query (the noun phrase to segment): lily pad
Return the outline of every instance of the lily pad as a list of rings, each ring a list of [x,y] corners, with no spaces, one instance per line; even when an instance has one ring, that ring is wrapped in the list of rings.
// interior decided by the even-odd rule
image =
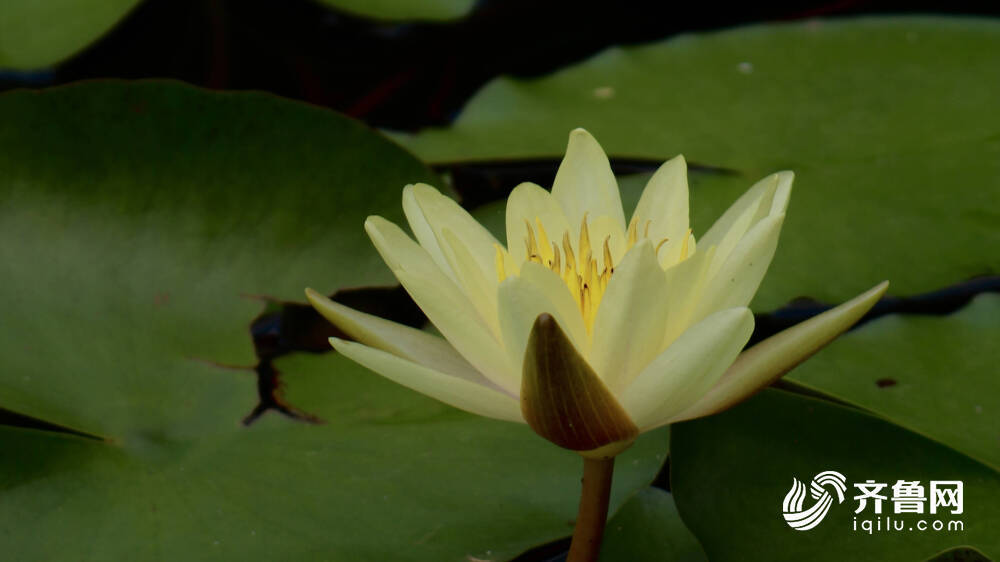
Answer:
[[[260,94],[216,94],[173,83],[93,83],[39,92],[11,92],[0,96],[0,273],[5,285],[0,295],[0,404],[6,409],[94,435],[97,439],[0,425],[0,542],[13,560],[132,560],[365,559],[464,560],[467,556],[502,558],[569,534],[578,496],[579,458],[542,441],[525,426],[472,417],[399,387],[334,354],[289,356],[277,361],[289,403],[325,420],[316,426],[269,413],[247,428],[239,422],[257,403],[250,324],[263,307],[253,294],[300,300],[307,283],[327,292],[343,287],[389,283],[392,278],[363,233],[363,217],[374,212],[401,221],[400,187],[411,181],[436,181],[433,173],[400,148],[360,124],[325,110]],[[638,442],[616,475],[615,506],[653,479],[665,455],[667,434],[659,431]]]
[[[707,558],[699,542],[681,520],[671,494],[661,489],[651,487],[641,490],[624,505],[608,522],[601,551],[601,560],[614,561],[653,562],[667,560],[674,562],[706,562]]]
[[[949,446],[1000,471],[1000,380],[996,375],[996,367],[1000,362],[1000,349],[995,344],[1000,338],[1000,294],[982,294],[961,310],[945,318],[922,316],[892,316],[881,318],[847,334],[793,371],[788,377],[799,383],[872,411],[895,423]]]
[[[185,439],[145,436],[122,443],[105,443],[21,429],[0,428],[0,442],[8,453],[0,457],[0,540],[12,560],[135,560],[159,558],[173,560],[466,560],[470,558],[502,560],[571,532],[578,493],[579,458],[534,436],[525,426],[473,417],[404,389],[332,354],[321,356],[294,356],[278,363],[288,382],[290,400],[300,404],[302,395],[314,397],[308,406],[327,423],[312,426],[270,414],[249,428],[240,427],[237,420],[251,402],[247,392],[234,392],[231,400],[212,409],[213,425],[201,424],[202,434]],[[613,502],[618,507],[632,491],[649,484],[665,456],[664,432],[642,438],[620,461]],[[215,376],[234,381],[235,390],[252,388],[242,376],[216,371]]]
[[[679,512],[691,530],[702,541],[710,560],[777,561],[866,559],[871,560],[923,560],[955,546],[971,546],[994,558],[1000,553],[1000,538],[995,531],[1000,522],[1000,473],[946,447],[860,411],[775,390],[766,390],[755,398],[723,414],[672,426],[671,481]],[[964,484],[964,513],[952,515],[950,507],[935,514],[895,514],[892,502],[886,501],[881,515],[876,515],[872,503],[856,516],[858,489],[852,485],[869,479],[892,486],[899,480],[918,481],[927,489],[931,480],[961,480]],[[827,514],[815,528],[799,531],[787,525],[782,516],[782,503],[795,477],[808,486],[816,474],[833,469],[846,477],[847,487],[843,504],[834,499]],[[904,522],[903,530],[884,531],[886,517]],[[882,530],[865,531],[864,521],[882,519]],[[947,523],[960,520],[965,528],[948,530]],[[933,531],[934,521],[942,521],[943,530]],[[809,508],[817,500],[807,497],[804,506]],[[929,530],[919,531],[920,521],[926,521]]]
[[[497,78],[476,95],[451,127],[395,137],[429,162],[555,157],[563,153],[567,131],[579,126],[588,128],[612,156],[662,161],[683,152],[690,162],[726,170],[731,174],[705,173],[697,185],[692,174],[692,224],[697,236],[743,191],[766,174],[785,168],[796,171],[796,184],[777,255],[753,307],[769,311],[802,294],[828,302],[842,302],[881,279],[891,279],[895,294],[924,293],[976,275],[1000,272],[998,214],[994,203],[1000,196],[1000,115],[993,110],[1000,86],[1000,23],[985,20],[907,17],[757,26],[710,34],[689,35],[646,46],[610,49],[585,62],[539,79]]]
[[[124,17],[140,0],[49,0],[41,2],[31,1],[5,2],[0,11],[0,69],[35,69],[47,67],[59,62],[81,50],[100,37]]]

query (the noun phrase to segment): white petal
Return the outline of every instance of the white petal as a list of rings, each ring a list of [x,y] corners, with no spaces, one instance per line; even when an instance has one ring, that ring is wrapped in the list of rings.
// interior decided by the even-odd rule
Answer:
[[[749,304],[756,292],[773,258],[778,242],[784,215],[780,214],[766,217],[753,226],[730,253],[729,257],[723,262],[713,274],[710,269],[707,285],[698,300],[698,305],[693,318],[695,322],[715,311]]]
[[[595,318],[590,364],[613,392],[617,394],[634,379],[645,366],[658,354],[664,334],[667,299],[667,287],[665,274],[658,264],[652,243],[645,239],[633,247],[611,277]]]
[[[670,241],[661,248],[661,252],[667,252],[667,246],[672,246],[671,250],[679,254],[681,243],[686,235],[689,227],[689,209],[687,168],[684,156],[677,156],[663,164],[649,180],[640,198],[633,216],[638,232],[643,235],[648,220],[649,227],[648,236],[655,245],[666,238]],[[669,263],[677,262],[677,257],[673,256]]]
[[[770,175],[756,183],[725,212],[699,241],[701,247],[718,246],[716,257],[717,263],[714,269],[728,258],[730,252],[749,229],[765,216],[783,214],[787,206],[794,177],[792,172],[785,171]]]
[[[462,240],[482,273],[488,279],[496,278],[495,261],[495,246],[498,240],[454,200],[443,195],[434,188],[423,183],[404,187],[403,200],[404,212],[417,239],[443,271],[455,280],[460,281],[451,265],[447,255],[442,233],[444,229],[450,230]]]
[[[524,354],[532,326],[540,314],[549,313],[555,318],[558,324],[580,354],[586,357],[588,352],[587,335],[579,309],[563,280],[545,266],[532,262],[526,262],[519,276],[509,278],[499,285],[499,319],[504,345],[509,356],[509,362],[519,370],[523,367]]]
[[[570,232],[570,239],[574,237],[561,207],[548,191],[533,183],[522,183],[513,190],[507,200],[506,210],[507,248],[516,265],[523,263],[527,258],[526,246],[527,230],[526,221],[529,223],[537,236],[537,221],[541,222],[549,239],[561,248],[564,233]]]
[[[717,312],[689,329],[647,367],[623,393],[622,402],[626,410],[643,432],[669,422],[673,416],[689,407],[709,390],[735,359],[748,340],[753,330],[753,315],[748,309],[742,307]]]
[[[671,267],[666,270],[668,302],[666,309],[666,316],[664,337],[660,349],[665,349],[677,338],[695,322],[694,314],[707,285],[708,277],[708,269],[713,259],[716,249],[710,246],[707,250],[699,251],[693,256]]]
[[[495,338],[500,336],[497,318],[497,292],[499,281],[495,273],[489,277],[478,267],[474,258],[462,239],[445,227],[441,233],[442,246],[450,265],[466,295],[475,307],[481,318],[490,328]]]
[[[493,384],[474,369],[446,340],[421,330],[394,322],[344,306],[311,289],[306,289],[307,298],[314,308],[338,328],[353,339],[365,345],[379,349],[437,371],[483,385],[488,386]]]
[[[584,215],[589,213],[590,217],[609,216],[615,221],[619,230],[623,232],[626,226],[617,182],[612,172],[608,158],[596,140],[584,129],[575,129],[570,135],[566,154],[557,172],[552,189],[553,196],[563,209],[569,224],[577,228],[582,222]]]
[[[841,305],[783,331],[759,343],[743,353],[712,389],[695,404],[677,416],[673,421],[680,421],[708,415],[722,411],[738,403],[785,374],[848,329],[875,305],[889,287],[886,281]]]
[[[360,344],[331,337],[331,344],[341,354],[395,382],[460,409],[479,415],[497,419],[524,423],[520,410],[519,400],[492,388],[439,372],[383,351]]]
[[[520,376],[520,366],[516,369],[511,366],[488,325],[483,321],[475,307],[464,293],[433,261],[426,250],[414,242],[396,225],[380,217],[369,217],[365,226],[375,246],[398,279],[416,303],[453,347],[481,373],[507,391],[516,392]]]
[[[484,324],[470,301],[442,274],[432,277],[425,277],[398,269],[394,274],[416,303],[453,347],[483,375],[508,392],[516,393],[519,386],[520,366],[515,366],[510,363],[499,342],[493,335],[489,327]]]

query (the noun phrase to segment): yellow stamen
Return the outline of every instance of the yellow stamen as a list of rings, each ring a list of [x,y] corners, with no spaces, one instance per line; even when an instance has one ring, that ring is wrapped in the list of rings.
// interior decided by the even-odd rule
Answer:
[[[526,241],[527,247],[527,253],[529,256],[538,254],[538,248],[532,227],[529,221],[525,218],[525,223],[527,231],[527,237]]]
[[[551,256],[545,255],[548,251],[550,247],[550,243],[546,232],[539,218],[536,218],[537,233],[538,237],[539,254],[543,256],[547,261],[553,258]]]
[[[683,260],[687,258],[689,246],[689,241],[691,237],[692,231],[689,227],[684,238],[680,254],[680,259]]]
[[[500,245],[495,243],[494,246],[496,250],[495,257],[495,261],[498,278],[498,282],[503,282],[506,277],[504,263],[504,254],[503,250]]]
[[[572,249],[568,232],[565,232],[563,238],[563,249],[566,255],[566,275],[568,281],[575,276],[576,266],[576,259]]]
[[[637,224],[638,216],[634,214],[628,226],[627,233],[628,247],[630,248],[636,243],[637,239]]]
[[[595,251],[591,242],[586,213],[580,223],[579,242],[574,251],[570,232],[563,232],[561,244],[551,241],[540,219],[525,220],[527,234],[524,241],[527,252],[527,260],[546,266],[558,275],[563,280],[579,308],[588,332],[592,331],[597,311],[615,269],[614,256],[611,249],[611,235],[604,237],[601,258],[594,255]],[[627,232],[627,248],[631,248],[640,239],[639,230],[640,218],[633,217]],[[498,249],[497,264],[498,277],[502,280],[506,275],[505,264],[500,261],[507,256]],[[646,220],[644,229],[647,234],[652,222]],[[601,265],[597,260],[602,259]]]
[[[659,250],[663,245],[669,241],[669,238],[665,238],[659,242],[655,248],[654,254],[658,255]]]

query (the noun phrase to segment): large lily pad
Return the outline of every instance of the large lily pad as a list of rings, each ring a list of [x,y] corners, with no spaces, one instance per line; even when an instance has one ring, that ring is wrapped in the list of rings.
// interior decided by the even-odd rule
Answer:
[[[239,422],[257,403],[254,373],[219,364],[252,365],[255,360],[248,326],[262,306],[251,294],[299,300],[307,283],[321,290],[391,282],[391,277],[360,228],[366,215],[377,212],[399,221],[401,185],[417,180],[436,181],[432,173],[400,148],[357,123],[327,111],[261,94],[215,94],[172,83],[94,83],[41,92],[14,92],[0,96],[0,305],[0,405],[16,412],[95,435],[102,439],[0,426],[0,537],[5,557],[15,560],[133,560],[366,559],[461,560],[467,556],[502,558],[569,533],[577,502],[579,459],[542,441],[524,426],[481,419],[451,409],[388,382],[334,354],[286,357],[277,362],[289,401],[326,421],[315,426],[269,413],[248,428]],[[640,440],[617,474],[615,505],[653,479],[667,451],[665,432]]]
[[[997,472],[944,446],[859,411],[770,389],[725,414],[672,426],[671,481],[680,514],[704,546],[711,560],[769,561],[922,560],[955,546],[971,545],[994,559],[1000,554],[1000,538],[995,531],[1000,522],[1000,476]],[[886,500],[882,515],[875,515],[871,502],[857,518],[859,529],[854,531],[857,489],[852,484],[870,479],[894,485],[898,480],[919,481],[926,488],[931,480],[961,480],[964,484],[964,513],[953,516],[949,510],[936,514],[894,514],[892,502]],[[782,502],[795,477],[808,486],[815,474],[830,470],[839,471],[848,479],[844,503],[834,501],[826,517],[813,530],[795,531],[782,520]],[[906,522],[902,531],[865,533],[862,521],[886,518]],[[934,521],[962,521],[965,530],[918,531],[920,519],[932,526]],[[804,507],[811,507],[815,500],[807,496]]]
[[[892,316],[880,319],[847,334],[791,373],[790,379],[875,412],[900,425],[927,436],[1000,470],[1000,382],[996,370],[1000,360],[1000,295],[983,294],[957,313],[944,318],[921,316]]]
[[[35,69],[50,66],[76,53],[101,36],[138,4],[140,0],[48,0],[44,1],[22,1],[4,2],[0,9],[0,69]]]
[[[995,202],[1000,196],[1000,115],[993,110],[1000,88],[1000,23],[979,20],[930,18],[873,18],[839,22],[820,21],[752,27],[712,34],[685,36],[649,46],[611,49],[583,63],[542,78],[530,80],[496,79],[476,95],[451,127],[396,137],[429,162],[559,156],[564,149],[566,132],[581,125],[591,130],[611,155],[663,160],[682,152],[693,162],[729,170],[735,175],[706,173],[692,190],[693,227],[698,235],[751,183],[775,170],[794,169],[798,176],[777,256],[754,306],[768,311],[801,294],[831,302],[843,301],[881,279],[891,279],[893,292],[905,294],[929,291],[978,274],[1000,272],[1000,232]]]
[[[5,454],[0,457],[0,537],[11,560],[287,560],[426,560],[507,559],[526,549],[570,533],[578,494],[579,458],[538,438],[523,426],[475,418],[394,385],[337,356],[298,356],[278,363],[287,376],[290,400],[301,405],[301,396],[312,396],[309,407],[328,422],[311,426],[272,415],[245,429],[237,421],[251,402],[247,392],[234,392],[232,398],[211,408],[212,424],[201,424],[202,434],[184,439],[145,434],[123,443],[104,443],[20,429],[0,429]],[[645,437],[621,461],[615,484],[615,506],[652,479],[663,459],[666,442],[662,433]],[[237,374],[215,372],[215,376],[241,381]]]

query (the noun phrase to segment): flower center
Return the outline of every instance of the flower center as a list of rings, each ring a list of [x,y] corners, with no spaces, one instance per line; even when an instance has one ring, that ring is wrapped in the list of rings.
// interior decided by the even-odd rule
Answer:
[[[578,306],[588,333],[592,332],[593,325],[596,314],[611,277],[615,270],[609,235],[605,237],[600,248],[593,248],[585,214],[580,227],[576,252],[574,251],[568,231],[563,233],[561,245],[550,239],[541,221],[536,217],[534,226],[525,219],[526,233],[524,240],[527,252],[527,260],[547,267],[561,277]],[[640,233],[637,222],[637,217],[633,216],[626,233],[625,255],[638,241],[648,239],[651,220],[646,220]],[[500,283],[507,277],[504,267],[503,250],[497,245],[496,266]],[[690,229],[682,242],[681,261],[687,257]],[[669,239],[659,240],[655,248],[656,254]],[[603,252],[603,263],[599,265],[596,252]]]

